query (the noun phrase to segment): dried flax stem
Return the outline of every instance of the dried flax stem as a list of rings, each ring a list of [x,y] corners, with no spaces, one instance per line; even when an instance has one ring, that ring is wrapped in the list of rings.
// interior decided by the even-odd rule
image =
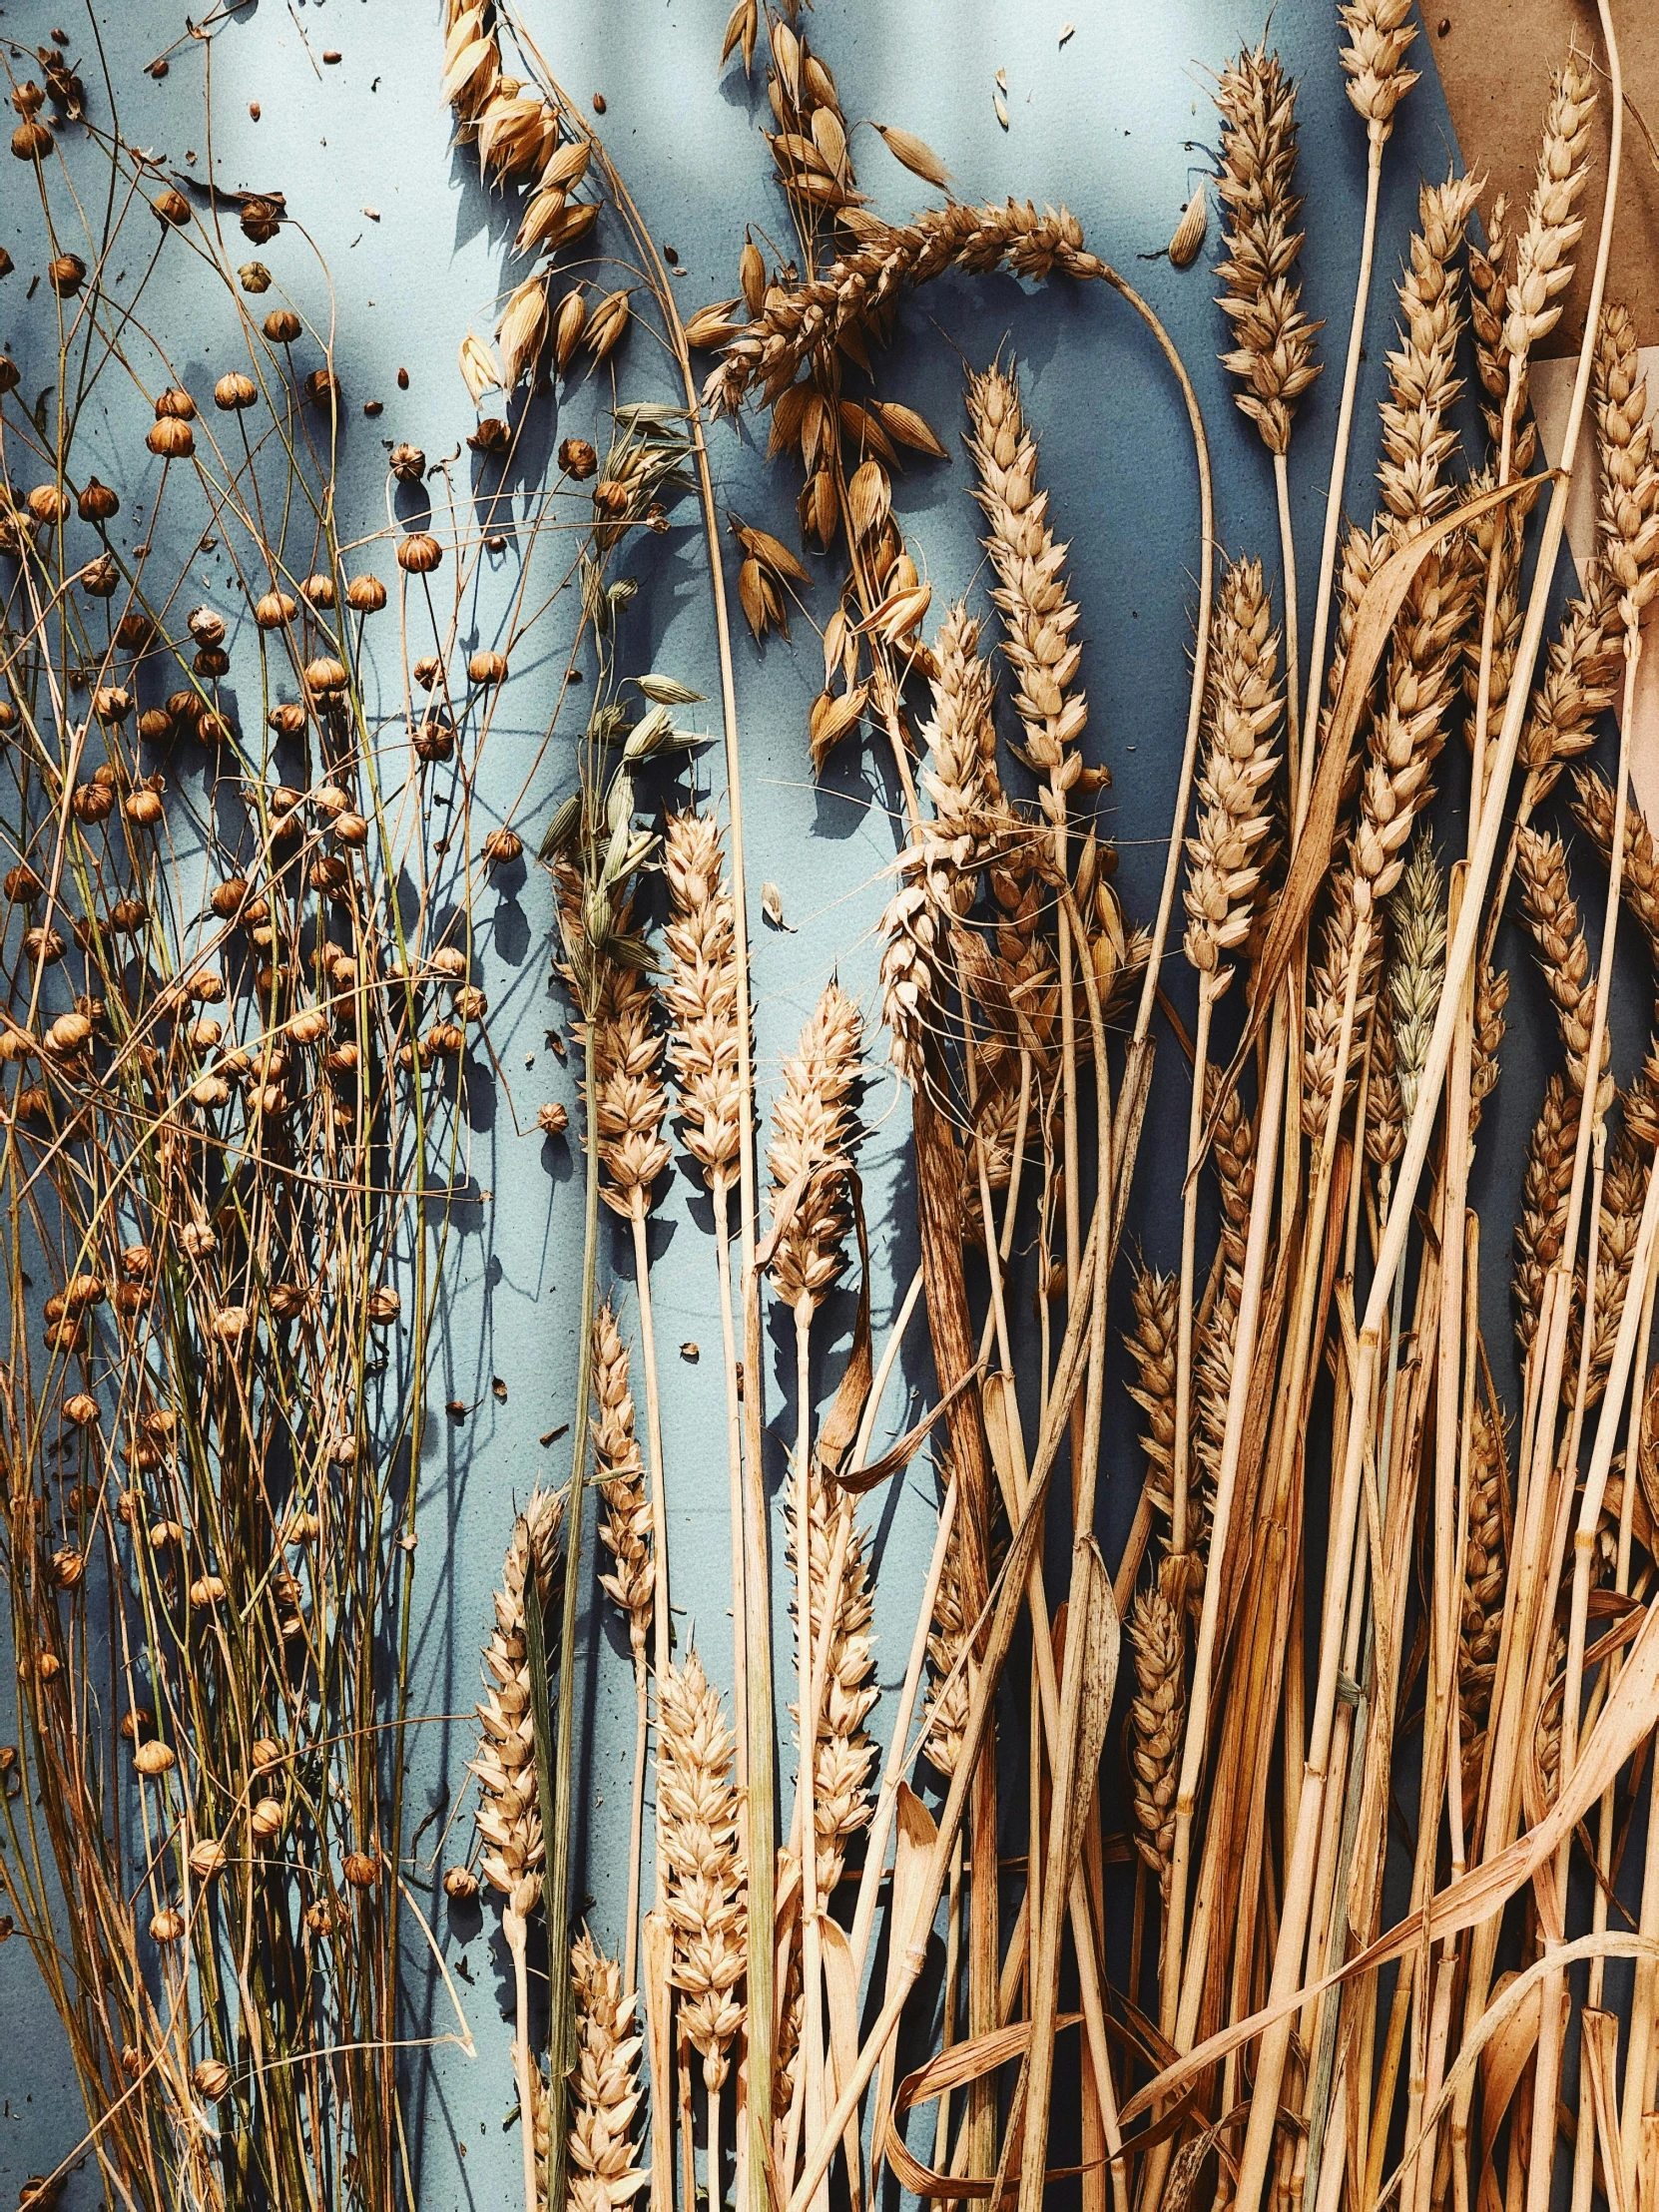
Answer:
[[[1342,1642],[1342,1596],[1353,1556],[1365,1446],[1371,1420],[1380,1336],[1403,1251],[1447,1071],[1456,1021],[1480,936],[1484,899],[1546,613],[1545,602],[1565,526],[1565,508],[1588,391],[1617,196],[1617,159],[1622,136],[1622,80],[1606,0],[1597,0],[1613,86],[1612,145],[1585,339],[1581,346],[1557,478],[1546,514],[1532,591],[1516,654],[1514,674],[1489,773],[1488,793],[1465,882],[1463,901],[1448,951],[1445,984],[1358,1338],[1360,1350],[1327,1576],[1336,1604],[1322,1626],[1317,1692],[1297,1828],[1289,1860],[1269,1994],[1270,2002],[1284,1999],[1298,1986],[1310,1908],[1314,1849],[1321,1822]],[[1288,2050],[1288,2022],[1264,2034],[1238,2189],[1239,2212],[1258,2212],[1272,2148],[1273,2123]]]

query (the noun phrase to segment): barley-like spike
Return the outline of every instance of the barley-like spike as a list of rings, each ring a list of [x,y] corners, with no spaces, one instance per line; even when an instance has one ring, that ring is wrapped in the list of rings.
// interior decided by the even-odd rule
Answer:
[[[841,223],[863,242],[812,279],[792,287],[774,286],[760,315],[733,338],[705,387],[704,399],[716,412],[735,411],[753,385],[760,384],[770,405],[793,382],[805,361],[821,352],[828,355],[849,334],[866,338],[879,332],[902,293],[953,267],[984,275],[1002,268],[1035,281],[1059,271],[1087,277],[1099,277],[1103,267],[1084,247],[1081,228],[1070,212],[1011,202],[977,208],[959,202],[918,213],[906,226],[889,227],[859,208],[842,209]]]

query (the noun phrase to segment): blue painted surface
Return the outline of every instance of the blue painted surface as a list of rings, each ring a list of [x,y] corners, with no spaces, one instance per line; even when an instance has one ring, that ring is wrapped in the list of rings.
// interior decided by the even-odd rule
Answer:
[[[1065,201],[1095,248],[1145,287],[1189,361],[1211,429],[1222,540],[1276,562],[1270,464],[1224,388],[1211,276],[1219,226],[1191,272],[1136,258],[1164,246],[1215,137],[1210,74],[1260,21],[1210,0],[1068,0],[1076,33],[1061,46],[1062,5],[913,0],[900,10],[852,0],[810,21],[835,71],[845,112],[916,130],[946,157],[965,196]],[[281,188],[331,270],[348,414],[341,493],[345,535],[376,528],[382,511],[382,437],[413,439],[438,456],[470,425],[453,360],[462,333],[492,324],[515,217],[483,194],[438,105],[438,11],[401,0],[257,0],[212,41],[213,161],[227,183]],[[480,1643],[515,1497],[567,1463],[537,1438],[570,1416],[581,1214],[574,1148],[533,1131],[542,1098],[576,1104],[573,1074],[543,1041],[566,1010],[547,990],[550,914],[547,880],[532,868],[517,888],[482,889],[474,920],[500,1075],[472,1087],[467,1167],[488,1198],[457,1216],[432,1397],[473,1406],[464,1423],[434,1420],[423,1465],[416,1711],[439,1716],[421,1728],[408,1827],[461,1801]],[[876,389],[919,407],[955,449],[961,364],[1016,350],[1085,617],[1089,757],[1113,768],[1103,815],[1122,846],[1121,889],[1132,917],[1153,910],[1184,714],[1197,541],[1195,479],[1179,396],[1138,322],[1106,292],[1057,285],[1035,302],[1014,281],[946,279],[905,305]],[[659,239],[679,250],[685,309],[732,291],[746,220],[782,239],[788,226],[761,138],[765,93],[715,69],[725,0],[558,1],[528,11],[544,50],[578,100],[604,92],[606,141]],[[835,971],[872,1016],[873,934],[896,841],[883,769],[847,749],[815,789],[804,740],[820,655],[799,618],[793,643],[737,644],[753,880],[781,885],[789,931],[756,930],[757,1030],[763,1097],[825,979]],[[729,1543],[719,1333],[705,1203],[678,1169],[653,1226],[653,1272],[668,1409],[668,1508],[678,1635],[694,1633],[714,1679],[730,1684]],[[428,1869],[434,1921],[462,1986],[479,2058],[440,2048],[413,2087],[426,2212],[509,2202],[519,2176],[497,1916],[451,1917]],[[1327,363],[1345,334],[1364,186],[1364,134],[1342,93],[1331,7],[1282,0],[1272,30],[1302,90],[1307,306],[1328,318]],[[582,1872],[601,1938],[618,1944],[634,1702],[624,1644],[611,1621],[583,1623]],[[0,1949],[0,2190],[58,2159],[79,2133],[79,2111],[60,2043],[21,1942]],[[205,150],[203,47],[181,45],[162,84],[141,69],[181,27],[180,10],[95,7],[126,135],[178,164]],[[688,526],[642,547],[628,658],[716,692],[700,534]],[[1417,174],[1442,175],[1456,148],[1431,70],[1403,108],[1384,177],[1379,298],[1361,397],[1361,469],[1369,463],[1391,274],[1413,218]],[[897,1689],[934,1519],[931,1474],[921,1460],[865,1508],[877,1555],[877,1665],[884,1692]],[[909,466],[894,492],[905,535],[942,605],[984,585],[961,460]],[[884,1072],[871,1085],[864,1164],[880,1329],[914,1264],[902,1105]],[[546,723],[558,623],[514,680],[484,763],[484,809],[512,803]],[[1163,1264],[1176,1257],[1179,1169],[1162,1132],[1186,1121],[1167,1038],[1131,1230]],[[159,332],[199,386],[234,350],[223,301],[199,291],[180,257],[149,295]],[[1305,579],[1316,566],[1339,371],[1330,365],[1300,412],[1290,469]],[[747,424],[713,433],[722,502],[793,540],[793,480],[767,470]],[[1482,1157],[1516,1161],[1541,1085],[1521,1073],[1537,1015],[1529,980],[1517,971],[1512,1042]],[[1132,1406],[1112,1391],[1100,1514],[1115,1558],[1140,1482]],[[608,388],[591,378],[545,400],[546,437],[603,434]],[[853,157],[880,213],[903,216],[921,192],[863,129]],[[572,752],[558,735],[514,820],[531,840],[568,785]],[[15,168],[0,183],[0,235],[25,273],[40,259],[32,212]],[[320,276],[287,234],[261,254],[315,315],[324,311]],[[790,1427],[791,1349],[777,1336],[766,1397],[778,1476]],[[37,0],[9,0],[0,37],[39,42],[54,18]],[[821,1333],[819,1379],[833,1386],[851,1311],[843,1295]],[[618,359],[623,396],[655,390],[651,347],[637,335]],[[508,554],[481,588],[478,626],[486,641],[516,577]],[[26,344],[20,276],[0,290],[0,345]],[[901,1378],[912,1410],[927,1384],[919,1327]],[[109,108],[78,20],[69,25],[99,113]],[[411,1955],[411,1985],[442,2029],[445,2003]],[[631,1268],[618,1238],[607,1253],[627,1316]],[[1487,1300],[1494,1349],[1508,1338],[1496,1273]],[[1009,130],[992,113],[996,69],[1008,70]],[[790,1666],[789,1621],[776,1606],[780,1679]],[[1487,1267],[1507,1268],[1506,1230],[1493,1228]],[[1357,468],[1350,500],[1369,512],[1372,492]],[[833,604],[828,583],[809,602],[820,623]],[[718,750],[695,773],[720,790]],[[66,2201],[96,2201],[88,2174]]]

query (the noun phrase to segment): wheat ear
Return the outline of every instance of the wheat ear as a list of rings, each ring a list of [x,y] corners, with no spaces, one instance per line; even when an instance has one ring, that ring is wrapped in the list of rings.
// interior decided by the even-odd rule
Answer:
[[[723,2200],[720,2123],[721,2091],[729,2069],[728,2050],[743,2022],[744,2008],[738,1992],[745,1970],[745,1906],[737,1837],[740,1804],[732,1778],[734,1739],[694,1648],[681,1669],[671,1668],[659,1688],[659,1791],[663,1806],[664,1892],[673,1937],[671,1981],[681,1993],[680,2030],[701,2057],[708,2108],[708,2197],[714,2212]]]
[[[637,1987],[640,1870],[648,1731],[647,1644],[654,1609],[653,1514],[645,1488],[644,1465],[635,1431],[635,1407],[629,1383],[629,1356],[608,1299],[595,1316],[592,1347],[595,1476],[605,1511],[599,1535],[613,1556],[613,1571],[599,1580],[628,1620],[636,1693],[636,1730],[623,1986],[631,1995]]]
[[[602,1954],[585,1927],[570,1951],[576,2018],[576,2053],[571,2086],[569,2148],[569,2212],[611,2212],[630,2203],[650,2181],[650,2171],[637,2166],[633,2130],[642,2095],[639,2072],[642,2038],[636,2026],[637,1994],[623,1991],[620,1965]]]
[[[1273,459],[1281,541],[1288,685],[1292,708],[1291,777],[1298,782],[1297,727],[1301,691],[1297,566],[1289,496],[1288,453],[1296,403],[1320,372],[1313,343],[1320,326],[1301,311],[1301,284],[1292,276],[1304,238],[1295,226],[1302,204],[1292,191],[1297,151],[1296,86],[1264,44],[1242,52],[1222,73],[1215,100],[1222,119],[1222,169],[1218,188],[1226,220],[1226,257],[1217,270],[1226,289],[1219,299],[1236,341],[1222,359],[1240,383],[1235,403],[1255,423]]]
[[[485,1878],[504,1899],[502,1926],[514,1966],[516,2019],[512,2057],[519,2091],[526,2212],[540,2212],[541,2183],[536,2152],[535,2121],[541,2082],[530,2040],[527,1938],[529,1918],[540,1901],[545,1850],[535,1759],[536,1684],[532,1681],[527,1630],[528,1608],[545,1604],[551,1591],[565,1501],[563,1491],[536,1489],[515,1522],[494,1607],[494,1628],[482,1655],[487,1699],[477,1707],[481,1740],[469,1770],[480,1785],[476,1827],[484,1848],[481,1865]]]
[[[734,1622],[734,1693],[739,1787],[748,1780],[747,1706],[748,1578],[743,1529],[742,1405],[731,1278],[731,1199],[743,1171],[743,1049],[735,907],[724,873],[719,828],[709,815],[675,815],[667,823],[662,863],[671,907],[663,938],[668,961],[662,994],[671,1025],[669,1052],[687,1148],[702,1167],[713,1200],[727,1413]]]
[[[773,1177],[774,1224],[770,1268],[775,1294],[789,1307],[795,1319],[798,1411],[794,1501],[796,1518],[799,1804],[802,1837],[817,1835],[815,1747],[811,1736],[816,1638],[810,1531],[816,1485],[811,1446],[810,1341],[813,1316],[844,1266],[846,1176],[856,1129],[851,1099],[860,1073],[861,1023],[856,1009],[835,981],[830,982],[803,1031],[797,1052],[785,1060],[783,1089],[775,1103],[768,1164]],[[801,1851],[805,2117],[810,2136],[818,2131],[824,2103],[821,1925],[815,1849]]]
[[[1255,915],[1270,831],[1269,789],[1277,764],[1276,739],[1286,698],[1277,685],[1278,640],[1259,562],[1239,560],[1224,578],[1213,617],[1206,736],[1196,831],[1188,841],[1185,952],[1200,982],[1184,1195],[1170,1491],[1171,1549],[1179,1557],[1192,1548],[1188,1514],[1192,1404],[1192,1307],[1196,1261],[1198,1177],[1213,1009],[1233,978],[1233,955],[1247,942]]]

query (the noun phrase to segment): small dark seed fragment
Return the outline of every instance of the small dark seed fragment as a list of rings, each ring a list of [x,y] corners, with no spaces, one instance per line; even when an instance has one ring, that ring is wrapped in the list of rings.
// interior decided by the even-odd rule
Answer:
[[[397,385],[400,390],[408,390],[410,381],[409,373],[406,367],[399,366],[396,376]]]
[[[383,402],[377,399],[373,399],[363,403],[363,414],[371,418],[378,417],[383,411]]]
[[[251,120],[258,122],[261,118],[262,111],[260,103],[256,101],[249,104],[249,113]]]
[[[596,92],[593,96],[592,104],[595,114],[604,115],[607,111],[607,104],[603,94]]]

